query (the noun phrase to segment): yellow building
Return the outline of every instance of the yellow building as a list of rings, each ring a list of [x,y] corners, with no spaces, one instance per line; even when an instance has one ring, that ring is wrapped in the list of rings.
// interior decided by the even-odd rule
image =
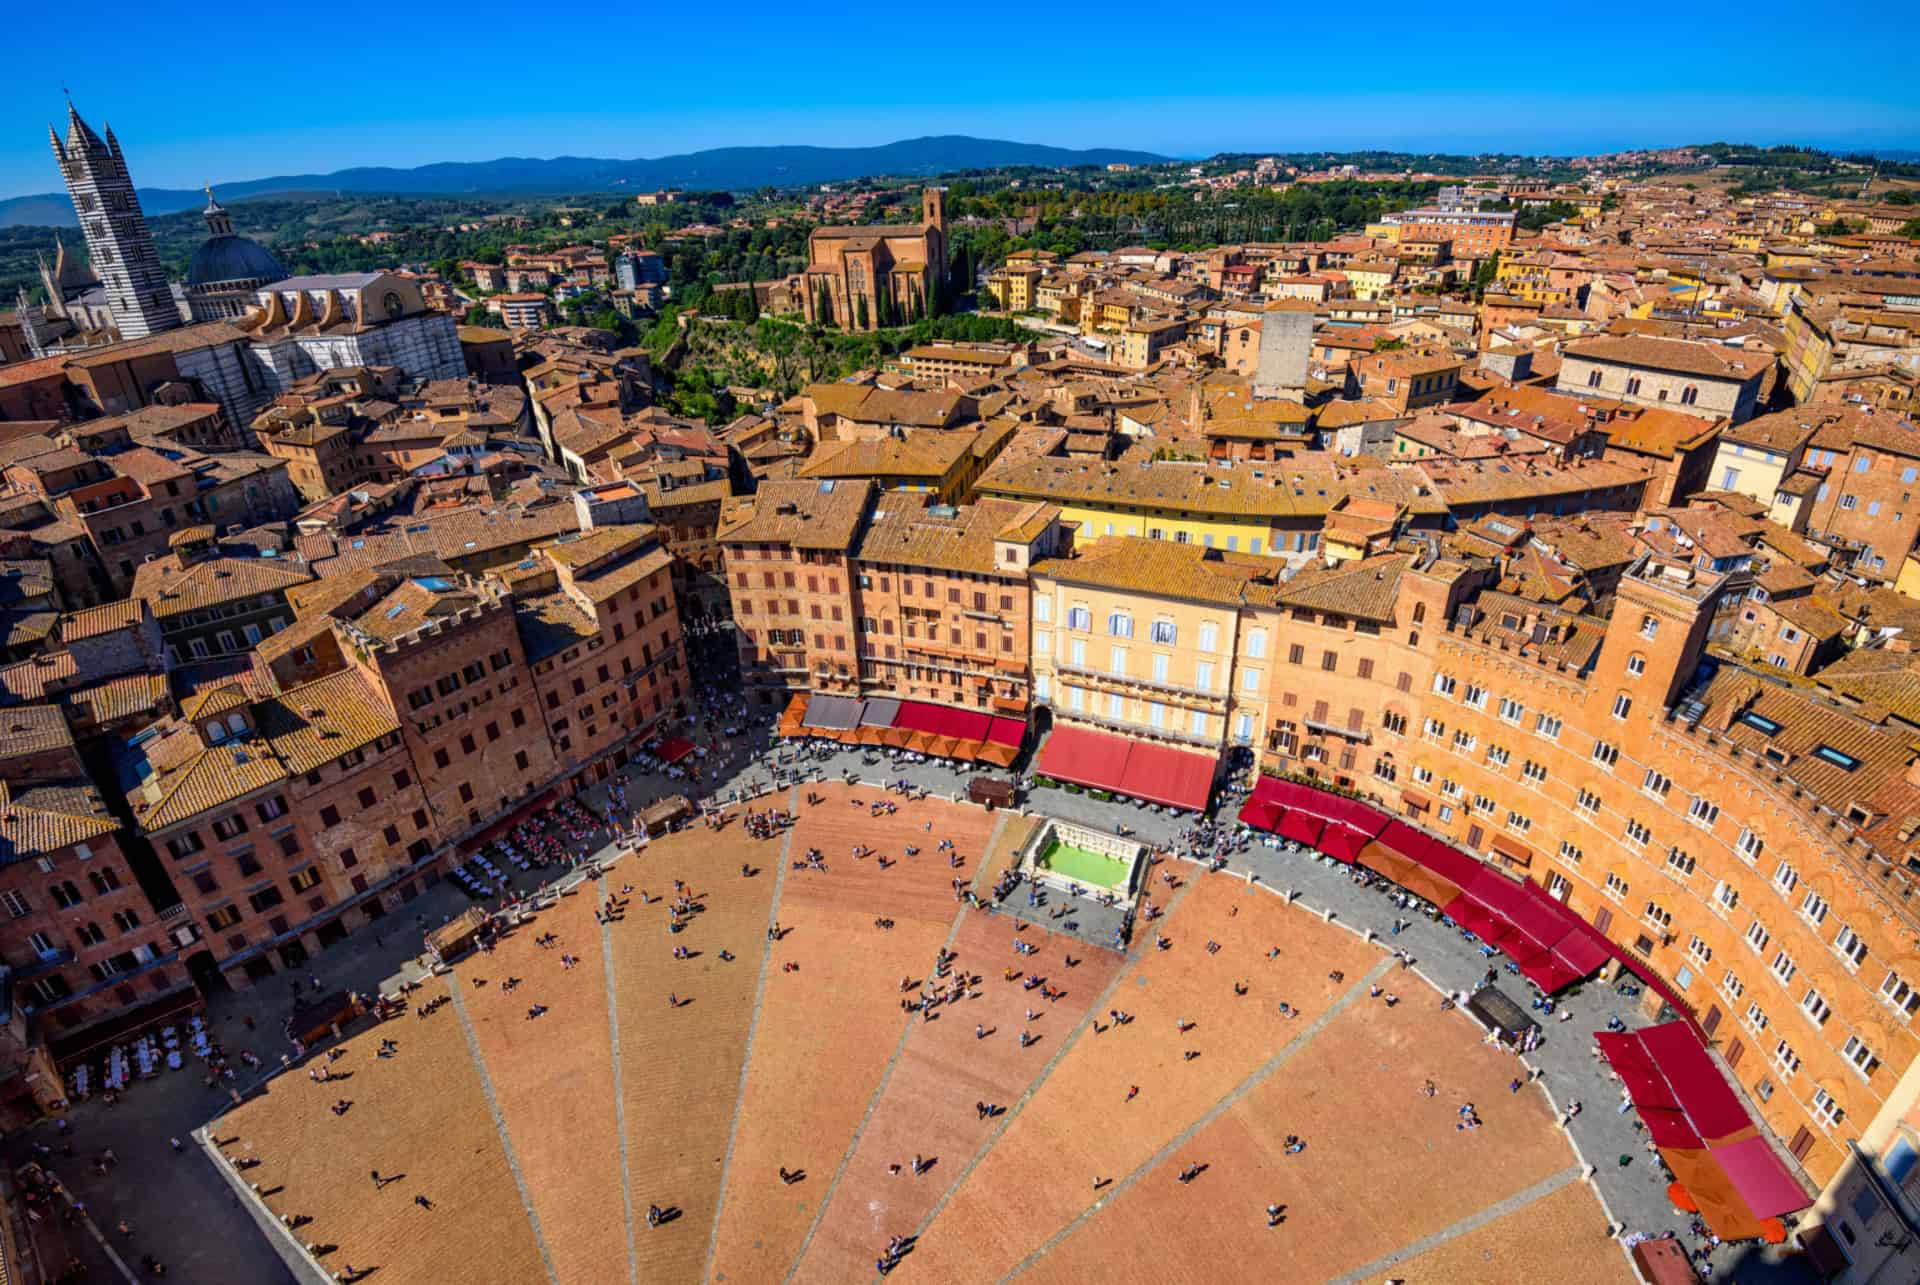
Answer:
[[[1120,537],[1066,558],[1041,560],[1031,566],[1033,700],[1052,707],[1056,721],[1218,753],[1226,733],[1244,588],[1263,572],[1260,560],[1227,556],[1194,546]],[[1265,687],[1265,674],[1247,670],[1255,687]]]
[[[1112,537],[1134,537],[1258,555],[1317,551],[1326,515],[1348,494],[1368,495],[1405,505],[1412,525],[1437,526],[1445,522],[1446,504],[1411,475],[1382,468],[1338,469],[1331,463],[1292,459],[1275,462],[1089,462],[1048,457],[990,470],[977,484],[980,495],[1060,504],[1064,520],[1077,523],[1076,543],[1083,548]]]

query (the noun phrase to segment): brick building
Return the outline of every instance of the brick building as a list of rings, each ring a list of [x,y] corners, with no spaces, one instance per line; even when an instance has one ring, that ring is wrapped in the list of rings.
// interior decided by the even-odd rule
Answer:
[[[783,701],[788,691],[814,690],[853,693],[859,688],[855,620],[847,593],[855,571],[852,561],[875,488],[871,482],[827,482],[770,481],[762,484],[755,496],[729,500],[717,532],[732,593],[741,669],[746,688],[763,705]]]
[[[343,627],[349,640],[349,663],[367,676],[398,715],[407,752],[423,779],[435,846],[452,841],[522,803],[554,781],[559,770],[516,621],[512,597],[490,581],[431,576],[407,579]]]

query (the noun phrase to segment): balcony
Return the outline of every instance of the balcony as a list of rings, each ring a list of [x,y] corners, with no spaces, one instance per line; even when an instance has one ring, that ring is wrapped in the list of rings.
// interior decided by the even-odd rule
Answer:
[[[1120,688],[1136,692],[1156,692],[1168,694],[1189,708],[1198,703],[1209,712],[1222,713],[1230,695],[1224,690],[1208,690],[1128,675],[1120,675],[1083,665],[1060,663],[1055,668],[1060,674],[1103,685],[1108,688]]]
[[[1190,745],[1217,752],[1222,740],[1216,736],[1195,734],[1168,727],[1157,727],[1121,720],[1117,720],[1086,712],[1068,709],[1055,703],[1052,707],[1057,718],[1072,722],[1089,724],[1099,728],[1133,737],[1158,738]]]

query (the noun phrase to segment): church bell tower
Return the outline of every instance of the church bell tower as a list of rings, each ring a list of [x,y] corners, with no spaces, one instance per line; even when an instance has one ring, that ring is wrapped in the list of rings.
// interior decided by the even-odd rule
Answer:
[[[122,339],[135,339],[183,325],[120,148],[109,126],[103,139],[80,118],[70,102],[66,139],[49,127],[50,141],[87,244],[91,268],[106,288],[110,310]]]

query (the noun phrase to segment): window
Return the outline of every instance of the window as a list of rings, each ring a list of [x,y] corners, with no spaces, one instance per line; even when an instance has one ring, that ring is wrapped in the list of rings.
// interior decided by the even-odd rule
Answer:
[[[1772,1060],[1784,1076],[1790,1077],[1798,1071],[1801,1065],[1801,1060],[1791,1047],[1785,1040],[1781,1040],[1776,1045],[1772,1055]]]
[[[1640,625],[1639,632],[1642,637],[1650,639],[1657,637],[1659,625],[1658,620],[1650,615],[1643,615]]]
[[[77,885],[70,880],[49,885],[48,891],[57,908],[68,909],[81,903],[83,899]]]
[[[1646,905],[1643,912],[1643,919],[1652,926],[1664,932],[1671,928],[1672,918],[1670,912],[1656,902],[1650,900]]]
[[[1755,835],[1749,829],[1743,828],[1734,846],[1737,854],[1749,862],[1755,861],[1764,845],[1762,840]]]
[[[1246,653],[1251,659],[1263,659],[1266,654],[1267,632],[1264,628],[1255,628],[1248,631]],[[1212,625],[1202,627],[1203,650],[1212,650],[1205,646],[1206,630],[1212,628]]]
[[[1826,1089],[1822,1088],[1816,1091],[1809,1105],[1811,1113],[1817,1122],[1827,1129],[1836,1128],[1845,1117],[1845,1111]]]
[[[1616,900],[1623,900],[1629,890],[1629,884],[1617,874],[1611,872],[1606,876],[1604,890],[1607,895]]]
[[[1531,760],[1527,760],[1523,763],[1522,772],[1523,779],[1528,783],[1535,786],[1543,785],[1548,778],[1548,771],[1543,765]]]
[[[1485,688],[1469,683],[1462,698],[1464,704],[1477,709],[1485,709],[1488,697],[1488,693]]]
[[[1796,870],[1788,863],[1782,861],[1777,868],[1772,882],[1783,896],[1792,892],[1799,882],[1799,877]]]
[[[1262,674],[1260,670],[1247,668],[1242,670],[1243,679],[1242,686],[1242,691],[1246,693],[1257,693],[1261,688]]]
[[[1107,626],[1109,634],[1116,637],[1129,638],[1133,637],[1133,622],[1131,616],[1124,612],[1116,611],[1110,614]]]
[[[1163,645],[1174,645],[1177,641],[1177,630],[1173,621],[1165,619],[1158,619],[1153,624],[1151,634],[1151,641],[1156,644]]]
[[[1035,595],[1033,603],[1033,614],[1036,621],[1042,623],[1051,623],[1051,598],[1044,594]]]
[[[1218,626],[1211,622],[1203,622],[1198,629],[1197,647],[1200,652],[1211,654],[1218,651]]]
[[[1629,819],[1624,828],[1624,834],[1628,842],[1634,846],[1643,848],[1651,841],[1652,837],[1650,829],[1636,819]]]
[[[1076,605],[1069,608],[1067,619],[1067,627],[1072,630],[1083,631],[1090,630],[1090,610],[1082,605]]]
[[[1601,805],[1601,797],[1582,787],[1575,800],[1577,808],[1590,817],[1596,815]]]
[[[1725,880],[1718,880],[1712,894],[1714,907],[1723,914],[1737,907],[1739,897],[1738,891]]]
[[[1688,814],[1689,821],[1703,828],[1710,828],[1717,819],[1720,810],[1718,805],[1701,796],[1694,796],[1691,801]]]
[[[1444,722],[1428,716],[1423,722],[1423,734],[1426,739],[1438,743],[1444,739],[1446,728]]]
[[[271,885],[252,894],[249,898],[249,903],[256,912],[262,912],[283,902],[284,898],[278,888]]]
[[[1336,672],[1338,665],[1338,653],[1332,650],[1325,650],[1322,655],[1321,668],[1324,672]]]
[[[1603,741],[1596,741],[1591,756],[1592,761],[1610,770],[1617,762],[1619,757],[1619,751],[1618,747]]]
[[[1558,872],[1549,872],[1546,883],[1546,887],[1550,896],[1557,900],[1564,902],[1571,891],[1571,882]]]
[[[4,905],[11,917],[16,918],[24,917],[31,913],[31,906],[20,893],[11,889],[0,891],[0,905]]]
[[[1889,970],[1879,989],[1879,998],[1903,1017],[1911,1018],[1920,1007],[1920,992],[1893,970]]]
[[[1498,703],[1498,717],[1503,721],[1513,724],[1520,724],[1525,711],[1523,704],[1503,696]]]
[[[1770,970],[1777,979],[1784,985],[1790,983],[1797,971],[1797,966],[1791,956],[1783,950],[1777,952],[1770,966]]]
[[[1744,1023],[1757,1033],[1762,1033],[1770,1026],[1770,1021],[1764,1010],[1755,1002],[1750,1002],[1747,1007],[1743,1016]]]
[[[1434,691],[1439,695],[1451,697],[1456,690],[1457,686],[1456,680],[1446,674],[1436,674],[1433,686]]]
[[[1501,746],[1490,745],[1487,752],[1488,761],[1496,766],[1503,768],[1510,764],[1510,754],[1508,750]]]
[[[1831,1006],[1816,988],[1810,988],[1803,997],[1800,1008],[1816,1026],[1825,1024],[1831,1014]]]
[[[1647,768],[1643,777],[1642,792],[1659,799],[1665,799],[1671,788],[1671,779],[1651,768]]]
[[[1744,994],[1744,985],[1734,972],[1729,969],[1724,976],[1720,985],[1722,991],[1730,1000],[1738,1000]]]
[[[1454,731],[1452,742],[1453,752],[1465,755],[1471,754],[1477,745],[1477,736],[1463,729]]]
[[[310,867],[294,873],[289,880],[289,886],[296,893],[304,892],[318,885],[320,881],[320,874],[317,867]]]
[[[216,820],[211,827],[216,836],[223,840],[229,840],[247,831],[248,826],[243,816],[236,814]]]
[[[1687,948],[1687,954],[1703,965],[1711,961],[1713,954],[1711,946],[1702,938],[1697,935],[1691,935]]]
[[[1744,940],[1750,949],[1759,954],[1764,951],[1770,940],[1770,934],[1759,921],[1755,920],[1751,923],[1749,928],[1744,935]]]
[[[1676,846],[1670,849],[1666,864],[1669,873],[1683,880],[1694,874],[1696,864],[1693,856]]]
[[[129,908],[114,912],[112,917],[118,931],[124,934],[132,931],[139,927],[141,921],[137,912]]]
[[[1616,694],[1611,713],[1616,720],[1624,720],[1628,715],[1632,706],[1631,698],[1624,693]]]
[[[1561,859],[1571,865],[1579,865],[1583,858],[1583,849],[1564,839],[1559,846],[1559,855]]]
[[[1850,972],[1857,970],[1867,957],[1868,949],[1865,942],[1847,925],[1842,924],[1832,946]]]
[[[1534,728],[1535,734],[1551,741],[1557,740],[1563,727],[1561,719],[1543,713],[1537,715]]]
[[[1810,925],[1817,927],[1823,922],[1829,910],[1829,903],[1815,891],[1808,891],[1800,906],[1799,913]]]
[[[1876,1052],[1857,1036],[1851,1036],[1843,1047],[1841,1056],[1864,1078],[1870,1078],[1882,1063]]]
[[[1644,656],[1636,653],[1630,657],[1627,666],[1629,674],[1636,677],[1643,675],[1646,669],[1646,661]]]

